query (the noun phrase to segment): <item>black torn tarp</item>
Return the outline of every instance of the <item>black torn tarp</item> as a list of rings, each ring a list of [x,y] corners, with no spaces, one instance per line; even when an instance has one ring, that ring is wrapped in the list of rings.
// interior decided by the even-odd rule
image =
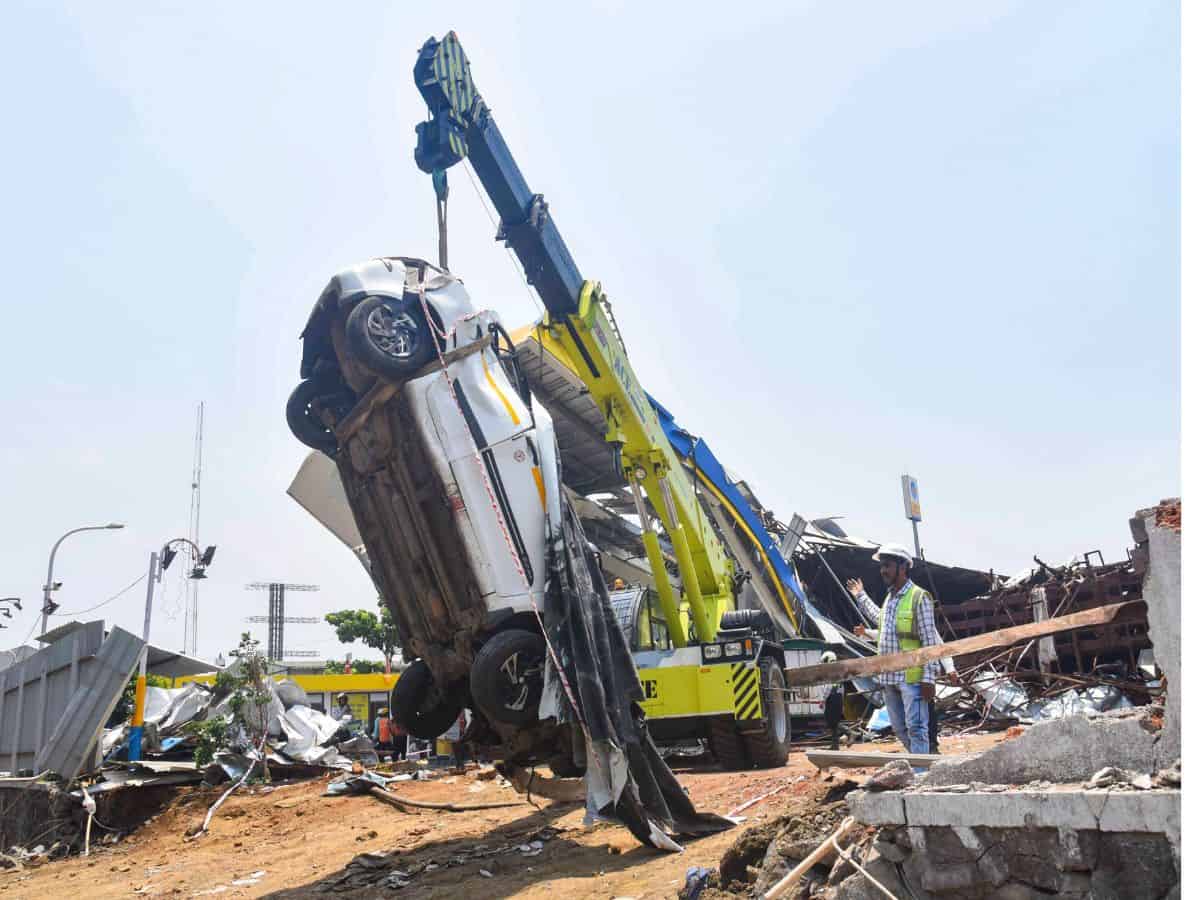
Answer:
[[[735,823],[717,815],[697,811],[649,736],[638,704],[644,697],[636,666],[610,604],[600,571],[575,511],[564,491],[548,509],[548,566],[544,619],[552,656],[548,660],[541,712],[565,722],[582,720],[588,747],[586,781],[589,804],[602,815],[618,818],[642,843],[663,849],[682,850],[669,836],[701,836],[727,829]],[[554,655],[563,669],[570,695],[563,691]]]

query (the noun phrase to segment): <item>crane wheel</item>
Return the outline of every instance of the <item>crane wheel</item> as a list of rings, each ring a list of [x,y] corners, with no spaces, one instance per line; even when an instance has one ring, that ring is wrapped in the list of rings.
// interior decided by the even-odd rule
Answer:
[[[743,741],[731,717],[724,717],[710,721],[708,731],[708,745],[710,751],[722,768],[733,771],[750,768],[750,764]]]
[[[775,659],[765,658],[760,663],[760,674],[764,716],[764,729],[742,735],[750,761],[755,768],[773,768],[786,766],[789,758],[791,739],[791,719],[785,694],[786,682],[781,668]]]

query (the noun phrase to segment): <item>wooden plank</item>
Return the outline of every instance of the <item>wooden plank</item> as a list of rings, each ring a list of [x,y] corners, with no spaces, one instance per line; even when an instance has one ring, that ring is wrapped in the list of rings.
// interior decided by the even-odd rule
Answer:
[[[1120,616],[1145,615],[1145,603],[1139,600],[1099,607],[1060,617],[1013,627],[903,653],[840,661],[835,663],[787,669],[786,676],[789,687],[798,687],[813,684],[836,684],[853,677],[870,676],[899,671],[945,658],[1019,643],[1035,638],[1079,628],[1110,624]]]
[[[934,754],[867,752],[820,750],[810,750],[805,753],[809,761],[815,766],[822,769],[831,767],[852,768],[880,767],[899,759],[907,760],[911,765],[918,767],[927,767],[937,762],[955,758],[954,756]]]
[[[775,900],[782,897],[801,880],[805,873],[815,865],[825,860],[835,853],[835,842],[853,826],[855,820],[851,817],[846,817],[833,834],[823,841],[813,852],[790,871],[764,895],[764,900]]]
[[[347,439],[361,428],[372,415],[376,408],[386,405],[403,385],[381,378],[374,387],[363,396],[336,429],[339,446],[344,445]],[[444,362],[447,367],[452,363],[481,351],[492,344],[492,337],[488,335],[468,344],[444,353],[442,359],[435,359],[404,381],[416,380],[441,369]]]

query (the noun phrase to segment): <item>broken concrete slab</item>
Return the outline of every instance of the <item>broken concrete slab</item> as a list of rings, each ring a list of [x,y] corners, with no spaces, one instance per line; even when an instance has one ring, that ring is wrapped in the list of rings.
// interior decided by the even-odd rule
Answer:
[[[873,793],[855,791],[846,796],[850,812],[860,823],[879,826],[902,825],[926,827],[1061,828],[1129,832],[1168,832],[1179,828],[1180,792],[1171,790],[1126,792],[1073,790],[1014,791],[1002,793],[976,792],[956,794],[901,792]]]
[[[1146,603],[1150,639],[1153,644],[1155,661],[1166,677],[1168,688],[1165,720],[1158,753],[1159,767],[1164,767],[1180,756],[1181,652],[1181,532],[1169,524],[1157,525],[1156,521],[1171,522],[1173,518],[1160,513],[1171,501],[1166,501],[1157,508],[1140,511],[1137,517],[1142,520],[1148,541],[1148,566],[1143,586],[1143,599]]]
[[[859,790],[846,795],[850,811],[857,821],[871,825],[884,825],[907,824],[907,818],[905,808],[905,796],[914,796],[896,792],[870,792]]]
[[[881,829],[872,848],[879,854],[872,857],[894,871],[898,865],[916,896],[962,900],[993,898],[1072,897],[1165,897],[1179,881],[1167,837],[1159,833],[1082,831],[1040,828],[886,827]],[[832,895],[839,900],[860,896],[878,896],[839,890]],[[913,853],[903,853],[904,842],[912,843]],[[896,896],[910,896],[907,890]],[[842,887],[851,886],[852,877]]]
[[[939,754],[919,754],[872,751],[840,751],[816,749],[806,751],[807,760],[819,769],[839,767],[844,768],[884,767],[898,760],[906,760],[911,766],[926,767],[949,758],[957,758]]]
[[[889,791],[902,789],[911,786],[916,778],[913,768],[906,759],[897,759],[889,763],[879,770],[871,775],[863,785],[864,789],[871,791]]]
[[[1025,784],[1033,781],[1080,782],[1090,779],[1095,772],[1098,759],[1109,765],[1138,772],[1157,772],[1159,733],[1149,707],[1090,715],[1079,715],[1033,725],[1019,736],[1002,742],[982,752],[944,760],[933,764],[924,781],[932,786],[975,782]]]

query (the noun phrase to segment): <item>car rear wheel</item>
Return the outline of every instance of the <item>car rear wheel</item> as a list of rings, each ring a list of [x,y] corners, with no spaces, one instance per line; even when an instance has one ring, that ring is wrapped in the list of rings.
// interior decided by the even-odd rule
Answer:
[[[294,389],[286,404],[286,418],[293,435],[303,444],[331,456],[337,452],[337,439],[333,429],[338,421],[353,407],[355,399],[352,393],[341,384],[315,379],[305,379]]]
[[[411,297],[399,299],[389,297],[373,296],[362,300],[351,312],[346,321],[346,336],[349,349],[360,363],[373,373],[382,377],[399,378],[408,377],[433,359],[436,351],[424,311],[418,301]]]
[[[462,710],[459,704],[444,696],[426,662],[418,660],[405,669],[393,687],[391,694],[391,714],[411,736],[424,740],[433,740],[439,737],[453,725]]]
[[[486,642],[473,663],[470,678],[471,692],[475,705],[491,720],[512,725],[527,725],[537,721],[538,711],[543,685],[543,670],[545,655],[545,644],[541,636],[521,629],[510,629],[496,634]]]

